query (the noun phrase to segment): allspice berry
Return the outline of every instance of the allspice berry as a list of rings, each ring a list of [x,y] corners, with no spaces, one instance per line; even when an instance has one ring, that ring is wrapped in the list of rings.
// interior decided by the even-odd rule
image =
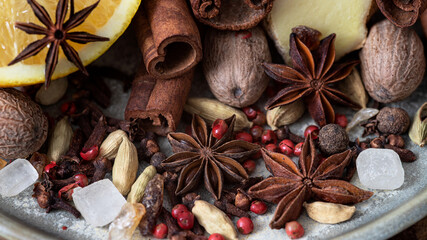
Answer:
[[[349,142],[349,140],[348,136],[346,132],[342,127],[337,124],[328,124],[326,125],[320,129],[318,137],[319,141],[320,148],[322,152],[328,155],[332,155],[333,154],[342,152],[346,150],[348,146]]]
[[[380,132],[388,134],[397,134],[397,135],[405,133],[408,129],[410,125],[410,118],[408,114],[404,109],[398,108],[385,107],[381,109],[377,115],[376,120],[378,120],[378,124],[377,127]]]

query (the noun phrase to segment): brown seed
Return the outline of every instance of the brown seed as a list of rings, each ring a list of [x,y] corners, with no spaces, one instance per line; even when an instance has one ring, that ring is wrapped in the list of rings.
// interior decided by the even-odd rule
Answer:
[[[405,142],[403,138],[399,135],[396,135],[392,134],[387,137],[388,144],[392,145],[396,147],[403,148],[405,147]]]

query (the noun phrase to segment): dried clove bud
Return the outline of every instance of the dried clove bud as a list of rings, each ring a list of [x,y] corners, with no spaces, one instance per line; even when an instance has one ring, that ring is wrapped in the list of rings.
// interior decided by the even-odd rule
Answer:
[[[160,152],[157,152],[152,156],[150,160],[150,164],[154,166],[159,174],[165,171],[161,164],[167,157],[166,156],[166,155]]]
[[[85,152],[94,146],[100,146],[106,135],[108,126],[107,125],[105,117],[102,115],[98,120],[98,121],[96,125],[88,139],[85,143],[83,149],[84,153]]]
[[[152,139],[145,138],[141,141],[140,150],[139,148],[140,154],[140,156],[143,158],[141,159],[147,160],[151,158],[154,154],[160,151],[160,149],[156,141]]]
[[[180,203],[180,201],[176,194],[175,193],[177,187],[177,183],[178,175],[175,173],[169,172],[165,172],[164,171],[163,176],[165,179],[165,188],[169,196],[171,205],[174,206]]]
[[[392,145],[399,148],[404,148],[405,146],[405,142],[403,138],[399,135],[396,135],[392,134],[387,137],[388,144]]]
[[[250,206],[252,199],[248,194],[241,189],[238,189],[237,192],[235,199],[235,206],[243,210],[244,211],[249,211]]]
[[[73,158],[77,158],[77,161],[75,162],[79,163],[80,161],[79,156],[80,150],[81,150],[83,146],[84,136],[83,131],[79,128],[74,131],[72,139],[68,150],[65,155],[66,157]]]
[[[215,206],[223,211],[228,214],[239,217],[246,217],[250,218],[250,215],[245,211],[237,207],[233,204],[227,202],[223,200],[218,200],[214,202],[214,204]]]
[[[384,147],[384,143],[382,139],[379,137],[375,138],[370,142],[370,147],[373,148],[382,148]]]
[[[103,179],[105,178],[106,173],[112,170],[112,165],[111,161],[104,157],[98,157],[93,163],[94,168],[95,166],[95,171],[91,180],[92,183]]]
[[[417,160],[417,158],[415,154],[411,151],[407,149],[405,149],[399,148],[389,144],[387,144],[384,146],[386,149],[390,149],[395,151],[399,156],[401,161],[404,162],[412,162],[416,160]]]
[[[170,240],[171,236],[178,234],[181,230],[176,222],[176,221],[172,216],[170,212],[168,211],[167,211],[163,206],[160,215],[160,217],[167,226],[168,228],[168,237]]]
[[[292,133],[289,128],[288,126],[284,126],[276,130],[275,131],[275,132],[277,136],[279,141],[283,140],[284,139],[288,139],[295,143],[304,142],[304,138]]]
[[[187,193],[186,195],[182,197],[182,203],[190,210],[194,207],[194,203],[195,201],[200,199],[200,195],[199,195],[195,193]]]

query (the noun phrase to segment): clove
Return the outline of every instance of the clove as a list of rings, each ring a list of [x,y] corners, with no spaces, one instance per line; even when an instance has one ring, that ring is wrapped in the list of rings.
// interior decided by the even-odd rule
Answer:
[[[178,175],[175,173],[169,172],[165,172],[164,171],[163,176],[165,179],[165,188],[168,194],[170,201],[171,205],[174,206],[180,203],[180,200],[175,193],[177,187],[177,183]]]
[[[245,217],[250,218],[250,215],[246,212],[232,204],[227,202],[224,200],[218,200],[214,202],[214,205],[218,208],[223,211],[227,214],[229,214],[233,216],[241,217]]]
[[[413,162],[418,159],[417,158],[415,154],[411,151],[408,149],[404,149],[396,147],[390,144],[387,144],[384,146],[386,149],[390,149],[395,151],[399,156],[401,161],[404,162]]]
[[[91,183],[101,180],[105,178],[106,173],[112,170],[112,165],[111,161],[106,158],[97,158],[93,163],[94,168],[95,166],[95,170],[93,176],[91,180]]]

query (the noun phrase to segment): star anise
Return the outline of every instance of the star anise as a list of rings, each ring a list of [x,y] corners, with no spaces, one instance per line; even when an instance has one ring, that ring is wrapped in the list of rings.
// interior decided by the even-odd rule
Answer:
[[[359,61],[351,61],[340,64],[334,64],[335,56],[334,40],[336,35],[332,34],[321,41],[319,45],[312,43],[318,41],[318,36],[313,33],[318,31],[307,31],[306,34],[313,34],[312,36],[305,36],[300,38],[295,32],[290,35],[290,55],[292,60],[293,68],[285,65],[264,63],[263,66],[267,75],[277,81],[285,84],[285,87],[266,103],[266,108],[271,109],[283,105],[289,104],[299,99],[304,99],[307,105],[312,118],[321,126],[334,122],[335,116],[334,110],[331,105],[330,100],[336,103],[354,108],[359,108],[360,106],[352,101],[343,93],[334,88],[333,84],[346,78],[351,72],[353,68]],[[301,41],[305,38],[306,42]],[[313,46],[317,46],[312,50]]]
[[[47,87],[50,84],[51,78],[58,62],[59,50],[60,46],[68,60],[78,67],[83,73],[88,74],[76,50],[68,44],[66,40],[82,44],[99,41],[107,41],[110,39],[85,32],[68,32],[72,29],[82,24],[89,15],[97,6],[99,2],[98,1],[92,5],[74,13],[74,1],[71,0],[70,7],[70,18],[65,22],[69,0],[59,0],[56,9],[56,22],[53,23],[46,9],[34,0],[27,0],[33,11],[36,16],[45,27],[32,23],[15,22],[15,27],[29,34],[45,35],[45,37],[30,44],[15,58],[7,65],[12,65],[37,54],[46,46],[50,45],[45,61],[45,83]]]
[[[328,202],[344,204],[353,204],[358,203],[370,198],[373,193],[358,188],[346,181],[342,180],[345,176],[346,168],[350,163],[354,153],[350,150],[330,156],[324,162],[320,163],[311,135],[304,141],[302,152],[299,159],[299,167],[287,156],[262,149],[263,156],[267,170],[271,172],[273,176],[266,179],[250,188],[248,193],[251,197],[260,199],[278,204],[269,227],[277,229],[282,228],[288,222],[297,219],[300,215],[302,208],[304,202],[313,199],[317,199]]]
[[[190,191],[197,187],[202,177],[206,188],[216,200],[220,199],[223,187],[224,181],[240,182],[248,178],[248,175],[240,163],[242,160],[259,151],[259,146],[245,141],[237,140],[232,140],[235,121],[235,115],[225,120],[228,126],[226,133],[219,139],[214,138],[209,132],[206,122],[198,115],[194,115],[191,126],[192,136],[182,133],[169,133],[168,139],[175,154],[171,156],[162,162],[162,166],[168,171],[180,172],[176,192],[177,195],[181,195]]]

